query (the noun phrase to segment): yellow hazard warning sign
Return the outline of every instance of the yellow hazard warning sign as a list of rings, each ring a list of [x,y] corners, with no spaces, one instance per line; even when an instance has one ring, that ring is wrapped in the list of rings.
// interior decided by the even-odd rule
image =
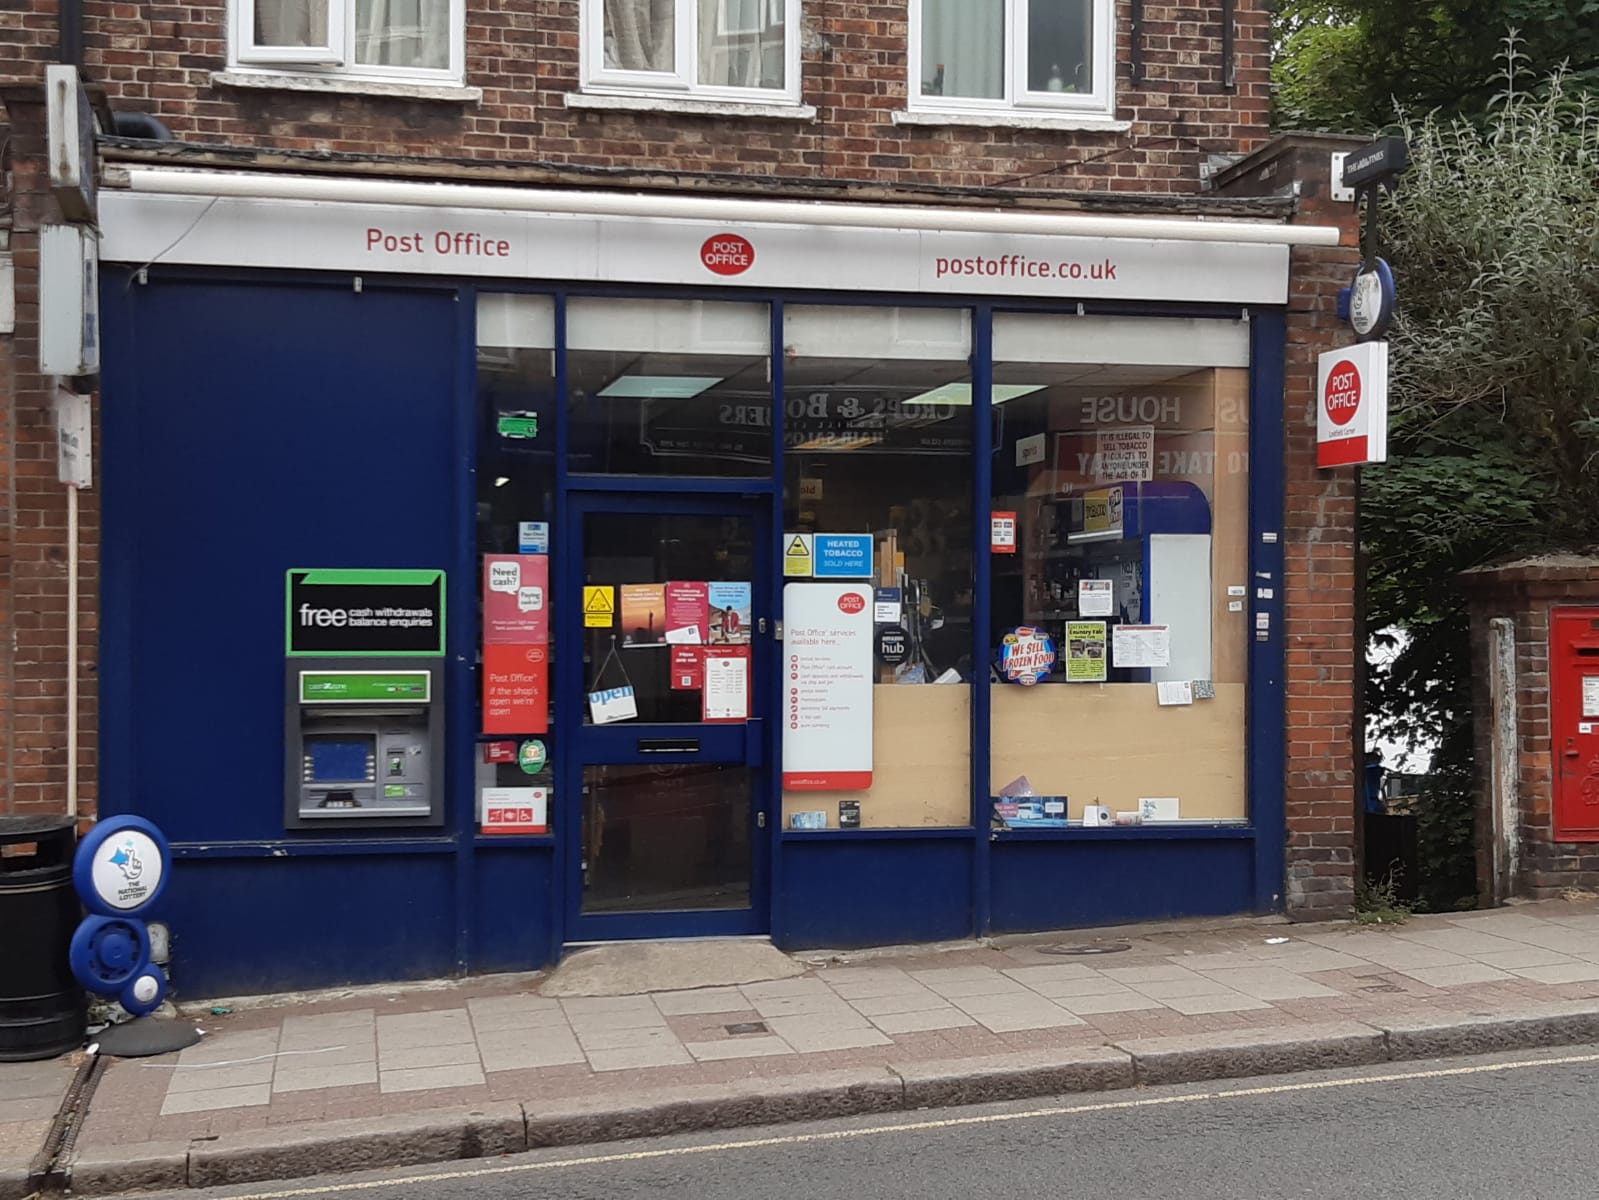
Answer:
[[[814,540],[811,534],[794,532],[784,534],[783,573],[785,577],[809,577],[813,574],[814,564]]]
[[[614,624],[615,612],[614,588],[608,586],[585,586],[583,590],[583,610],[585,627],[609,628]]]

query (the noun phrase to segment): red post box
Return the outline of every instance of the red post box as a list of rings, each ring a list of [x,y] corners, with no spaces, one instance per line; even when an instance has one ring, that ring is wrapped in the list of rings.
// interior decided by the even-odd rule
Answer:
[[[1551,615],[1550,654],[1550,679],[1554,769],[1554,835],[1556,841],[1599,841],[1599,609],[1555,609]]]

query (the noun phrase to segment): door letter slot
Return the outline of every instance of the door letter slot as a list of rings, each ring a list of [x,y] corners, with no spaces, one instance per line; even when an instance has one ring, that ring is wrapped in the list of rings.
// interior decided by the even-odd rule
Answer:
[[[642,753],[698,753],[701,747],[699,738],[640,738],[637,743],[637,752]]]

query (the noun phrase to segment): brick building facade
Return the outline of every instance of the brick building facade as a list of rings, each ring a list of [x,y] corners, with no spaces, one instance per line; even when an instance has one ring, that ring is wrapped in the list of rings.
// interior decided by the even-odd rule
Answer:
[[[1591,663],[1599,651],[1599,562],[1591,556],[1568,554],[1528,558],[1467,571],[1460,579],[1470,605],[1476,786],[1477,874],[1479,892],[1497,902],[1513,898],[1551,899],[1571,889],[1593,890],[1599,884],[1599,860],[1592,809],[1599,794],[1599,761],[1593,753],[1593,717],[1599,706],[1581,680],[1599,677]]]
[[[241,43],[243,22],[268,3],[82,4],[81,68],[103,114],[148,114],[172,132],[172,140],[102,136],[103,195],[125,188],[130,171],[313,182],[417,183],[757,202],[795,201],[950,215],[951,225],[1003,215],[1339,230],[1339,241],[1283,234],[1289,261],[1281,368],[1282,452],[1262,477],[1281,479],[1281,516],[1250,553],[1282,554],[1279,578],[1226,579],[1271,615],[1257,629],[1282,661],[1256,663],[1250,686],[1282,689],[1282,745],[1251,748],[1249,772],[1282,772],[1274,817],[1249,810],[1268,845],[1245,904],[1312,918],[1346,912],[1352,898],[1356,773],[1355,492],[1351,473],[1314,469],[1315,354],[1348,338],[1336,315],[1336,295],[1354,265],[1353,206],[1329,199],[1329,155],[1344,139],[1269,140],[1268,14],[1262,0],[1203,6],[1084,0],[1085,25],[1055,35],[1084,54],[1075,71],[1002,54],[960,83],[963,32],[929,0],[863,5],[821,0],[714,9],[718,31],[760,9],[767,33],[777,28],[791,68],[758,67],[783,86],[752,91],[704,86],[708,25],[678,32],[676,47],[701,63],[698,78],[590,45],[628,6],[561,0],[466,0],[446,5],[455,42],[417,72],[350,69],[365,51],[347,40],[343,67],[262,60]],[[0,337],[3,430],[0,613],[12,635],[0,660],[0,812],[60,811],[65,799],[65,502],[55,474],[50,382],[37,374],[38,228],[58,218],[45,180],[42,71],[59,57],[62,24],[53,3],[0,14],[0,44],[7,48],[4,249],[16,273],[16,330]],[[101,636],[99,488],[83,494],[81,805],[89,817],[101,793],[99,669],[129,649],[119,638],[126,611]],[[946,65],[957,92],[1003,93],[989,100],[946,96]],[[356,15],[343,30],[330,18],[330,40],[357,37]],[[1000,927],[977,901],[972,924]],[[1010,0],[1006,21],[1024,20],[1025,6]],[[1254,470],[1274,447],[1254,443]],[[151,132],[124,117],[123,132]]]

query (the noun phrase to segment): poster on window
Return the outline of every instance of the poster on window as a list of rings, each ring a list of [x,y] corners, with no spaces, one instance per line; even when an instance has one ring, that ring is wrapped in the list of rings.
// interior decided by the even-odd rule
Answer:
[[[752,604],[751,584],[747,582],[717,582],[706,585],[709,611],[709,641],[713,644],[749,644]]]
[[[783,739],[782,744],[782,786],[788,791],[849,791],[870,789],[873,775],[874,628],[870,587],[866,584],[793,583],[784,587],[785,637],[782,646]]]
[[[548,732],[548,654],[545,645],[488,644],[483,647],[482,676],[482,732],[489,734],[526,734]]]
[[[1155,431],[1152,425],[1102,430],[1096,432],[1094,455],[1094,476],[1096,480],[1110,482],[1147,482],[1153,479]]]
[[[622,647],[628,649],[665,645],[666,607],[666,584],[624,584],[619,587],[622,630]]]
[[[548,644],[548,556],[540,554],[522,555],[491,555],[484,558],[482,590],[483,640],[484,644]]]
[[[703,672],[702,666],[705,647],[697,645],[673,645],[669,648],[671,652],[670,673],[670,686],[672,690],[699,690],[702,684]]]
[[[1068,682],[1105,682],[1107,678],[1107,625],[1104,621],[1069,622],[1066,627],[1066,656],[1067,676]]]
[[[665,584],[665,641],[673,645],[701,645],[709,640],[709,625],[708,588],[705,582],[676,581]]]
[[[484,835],[541,834],[549,832],[548,815],[548,789],[541,787],[482,788],[480,807],[480,830]]]
[[[702,714],[704,722],[743,722],[749,717],[749,701],[750,647],[746,646],[706,647],[702,659]]]

